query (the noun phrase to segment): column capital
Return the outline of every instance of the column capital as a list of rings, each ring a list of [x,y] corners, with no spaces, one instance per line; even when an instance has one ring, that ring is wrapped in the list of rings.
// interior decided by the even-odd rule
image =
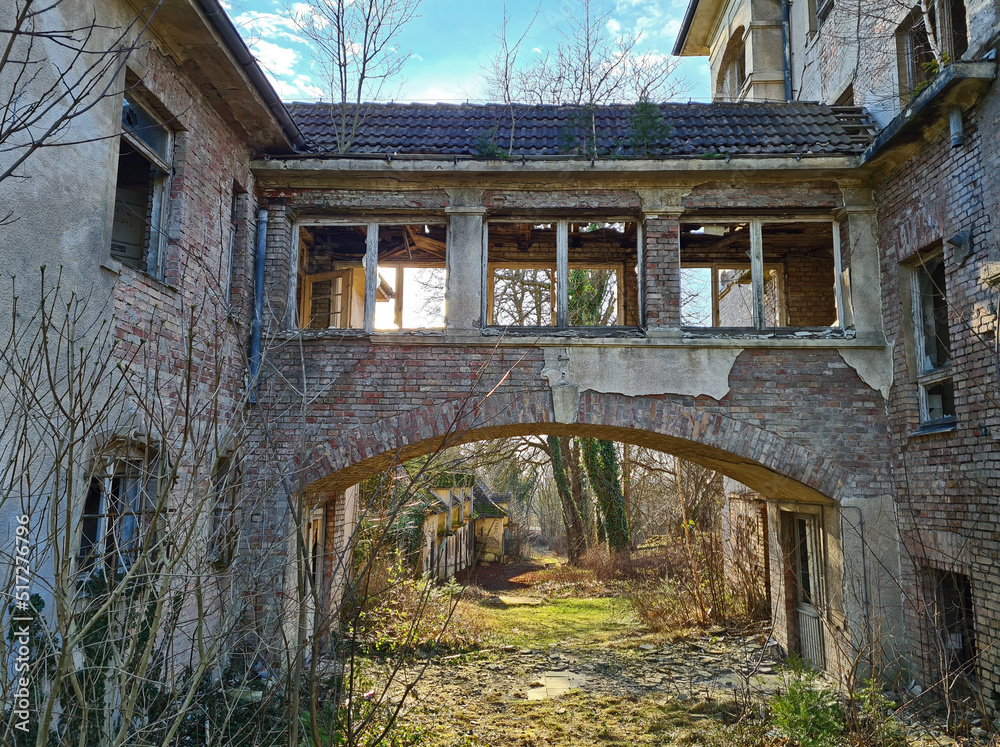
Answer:
[[[871,188],[847,187],[841,186],[840,190],[843,196],[843,207],[835,210],[834,215],[837,219],[842,219],[846,216],[852,214],[874,214],[876,209]]]
[[[642,189],[637,190],[642,203],[642,212],[645,217],[656,217],[663,215],[670,217],[678,217],[683,211],[683,200],[691,191],[690,187],[676,188]]]

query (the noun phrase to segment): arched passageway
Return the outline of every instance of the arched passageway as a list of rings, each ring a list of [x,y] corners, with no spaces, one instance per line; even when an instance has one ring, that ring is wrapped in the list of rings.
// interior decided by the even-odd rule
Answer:
[[[479,441],[526,435],[562,435],[585,436],[619,441],[660,450],[720,472],[771,498],[808,503],[837,502],[848,479],[843,468],[830,458],[776,434],[720,414],[711,414],[657,398],[586,392],[580,396],[574,422],[556,422],[551,394],[543,390],[520,395],[496,394],[478,401],[452,400],[409,410],[393,417],[352,429],[308,452],[298,463],[302,483],[311,489],[336,490],[354,484],[394,463],[426,455],[434,450]]]

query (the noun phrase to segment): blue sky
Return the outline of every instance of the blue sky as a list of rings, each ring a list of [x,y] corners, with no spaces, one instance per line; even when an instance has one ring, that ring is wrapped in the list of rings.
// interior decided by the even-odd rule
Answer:
[[[384,98],[405,101],[438,102],[486,101],[482,69],[496,46],[494,32],[502,24],[502,0],[423,0],[416,17],[405,29],[399,47],[411,53],[399,84],[388,89]],[[288,15],[295,6],[294,0],[229,0],[225,5],[284,101],[310,101],[330,97],[324,92],[321,75],[313,68],[309,47],[298,34]],[[640,36],[640,52],[668,54],[672,48],[687,0],[606,0],[606,6],[611,12],[611,30]],[[525,55],[540,54],[555,48],[568,16],[562,0],[541,0],[541,9],[522,48]],[[684,98],[708,99],[707,58],[682,59],[677,73],[689,83]],[[508,0],[507,5],[511,18],[509,36],[517,39],[530,21],[539,0]]]

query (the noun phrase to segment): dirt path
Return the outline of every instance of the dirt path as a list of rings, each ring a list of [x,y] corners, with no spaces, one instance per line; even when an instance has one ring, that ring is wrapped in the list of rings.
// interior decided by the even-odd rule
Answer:
[[[647,635],[631,617],[628,607],[604,585],[587,579],[570,579],[538,563],[477,568],[470,579],[477,589],[473,601],[462,602],[456,625],[489,626],[493,641],[474,653],[419,660],[406,667],[401,682],[418,681],[404,709],[403,722],[422,733],[417,743],[429,747],[570,747],[578,745],[705,745],[709,747],[751,747],[787,744],[762,718],[746,718],[744,705],[753,702],[755,712],[777,688],[787,688],[764,630],[735,632],[716,628],[671,641]],[[917,731],[930,738],[925,744],[956,744],[940,737],[940,729],[922,723]]]

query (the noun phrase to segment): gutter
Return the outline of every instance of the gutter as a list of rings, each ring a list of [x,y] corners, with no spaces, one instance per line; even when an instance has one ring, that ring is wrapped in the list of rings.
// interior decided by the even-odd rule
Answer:
[[[784,73],[784,84],[785,102],[792,102],[791,58],[790,19],[790,0],[782,0],[781,4],[782,12],[782,37]]]
[[[307,146],[306,141],[299,128],[290,115],[271,84],[218,0],[197,0],[198,4],[244,70],[270,110],[295,150],[304,150]]]
[[[697,8],[699,0],[689,0],[672,52],[673,56],[682,56],[684,46],[692,24]]]
[[[262,329],[264,298],[265,274],[268,218],[269,214],[267,209],[261,208],[258,212],[256,231],[255,253],[254,312],[251,331],[250,358],[250,387],[249,404],[256,404],[258,381],[262,359]]]

